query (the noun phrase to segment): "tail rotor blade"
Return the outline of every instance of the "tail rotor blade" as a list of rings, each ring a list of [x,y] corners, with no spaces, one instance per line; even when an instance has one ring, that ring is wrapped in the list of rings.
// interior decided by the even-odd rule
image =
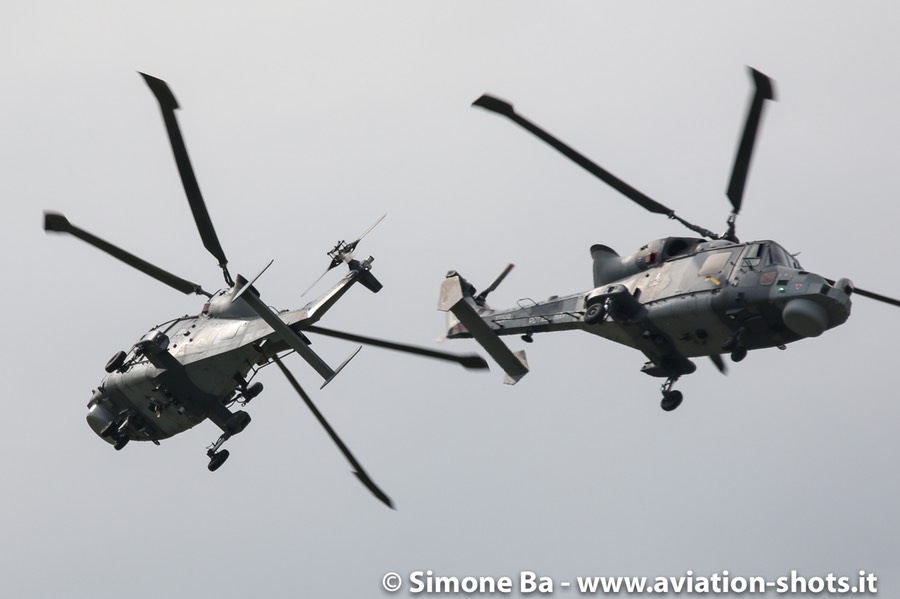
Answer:
[[[380,217],[371,225],[354,241],[347,245],[347,250],[350,252],[354,252],[359,242],[379,224],[386,216],[386,214],[384,214]]]
[[[331,259],[327,269],[300,295],[303,297],[316,286],[321,279],[330,271],[338,266],[343,262],[349,262],[357,246],[363,238],[377,226],[387,215],[383,214],[356,239],[348,244],[342,240],[337,242],[333,249],[326,253]]]
[[[205,291],[197,284],[177,276],[85,231],[70,223],[66,217],[59,213],[45,212],[44,231],[69,234],[93,246],[136,269],[173,288],[185,294],[193,293],[210,297],[209,293]]]
[[[394,509],[392,501],[372,480],[344,443],[317,408],[309,397],[299,384],[296,379],[278,357],[273,357],[274,361],[292,386],[307,406],[338,448],[354,469],[354,473],[363,485],[377,498],[389,508]]]
[[[336,265],[330,266],[302,293],[300,297],[303,297],[317,285],[328,272],[333,269]]]
[[[488,295],[498,287],[514,267],[514,264],[510,263],[505,268],[492,283],[475,297],[475,302],[480,305],[483,305]]]
[[[771,79],[764,74],[752,68],[749,68],[755,83],[755,93],[749,109],[745,126],[737,152],[729,185],[727,191],[727,196],[733,205],[733,214],[738,214],[741,208],[742,200],[750,163],[765,101],[775,99],[773,85]]]
[[[218,260],[228,285],[234,285],[227,268],[227,259],[218,238],[199,188],[174,111],[180,106],[165,81],[146,74],[140,73],[155,96],[160,107],[175,160],[191,210],[205,248]]]

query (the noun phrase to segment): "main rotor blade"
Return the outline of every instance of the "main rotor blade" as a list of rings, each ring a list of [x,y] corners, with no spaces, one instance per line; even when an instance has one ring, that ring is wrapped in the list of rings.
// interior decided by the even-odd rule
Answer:
[[[715,366],[721,374],[727,375],[727,367],[720,354],[711,354],[709,357]]]
[[[557,150],[583,168],[627,197],[651,212],[672,216],[674,211],[657,202],[624,182],[566,144],[516,113],[512,105],[495,97],[485,94],[474,102],[472,106],[478,106],[506,117],[527,130]]]
[[[706,229],[693,224],[676,215],[674,211],[658,202],[624,182],[563,142],[516,113],[511,104],[492,96],[485,94],[473,102],[473,106],[478,106],[506,117],[547,143],[580,166],[607,184],[650,212],[665,215],[680,222],[692,230],[712,239],[717,239],[717,235]]]
[[[217,259],[229,286],[233,284],[227,266],[227,260],[218,238],[199,188],[174,111],[180,106],[165,81],[140,72],[159,103],[176,163],[191,210],[205,248]]]
[[[896,299],[876,293],[864,290],[854,286],[852,293],[891,305],[900,307],[900,300]],[[837,283],[833,280],[825,277],[825,281],[830,285],[833,286]]]
[[[340,438],[318,410],[310,398],[302,388],[292,374],[276,355],[273,360],[325,430],[354,469],[354,473],[363,485],[377,498],[390,508],[394,509],[392,501],[371,479],[363,468]]]
[[[50,232],[67,233],[91,245],[165,284],[183,293],[212,296],[197,284],[177,276],[142,259],[71,224],[65,216],[59,213],[45,212],[44,230]]]
[[[361,343],[441,360],[455,362],[468,369],[489,369],[488,364],[483,358],[475,354],[460,355],[444,352],[358,335],[315,326],[304,327],[304,331]]]
[[[246,285],[242,289],[241,299],[269,325],[279,337],[299,354],[325,381],[323,387],[335,377],[337,373],[312,350],[304,339],[281,320],[278,314],[262,301],[255,290]],[[238,278],[241,283],[243,278],[239,274]]]
[[[734,214],[738,214],[740,210],[751,158],[765,100],[774,100],[775,96],[771,79],[764,74],[748,66],[755,83],[755,93],[749,109],[742,137],[737,151],[730,181],[727,191],[727,196],[731,201]]]
[[[900,300],[892,298],[879,294],[861,289],[856,287],[853,293],[860,295],[864,297],[885,303],[895,306],[900,307]]]

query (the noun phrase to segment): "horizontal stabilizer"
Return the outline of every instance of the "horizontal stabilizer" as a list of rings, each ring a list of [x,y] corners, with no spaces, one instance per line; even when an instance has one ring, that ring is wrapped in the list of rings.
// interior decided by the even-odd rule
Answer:
[[[322,383],[320,389],[324,389],[324,387],[330,383],[341,371],[359,352],[363,348],[360,346],[345,360],[338,367],[331,376]]]
[[[507,373],[504,377],[504,384],[512,385],[516,384],[521,377],[528,372],[528,364],[526,355],[524,349],[513,353],[514,357],[518,359],[524,369],[524,373],[517,378],[514,378]]]
[[[529,371],[524,356],[524,352],[514,353],[504,344],[500,338],[480,316],[474,306],[474,301],[464,295],[459,275],[453,274],[442,283],[438,309],[444,311],[450,311],[466,328],[472,336],[505,371],[508,384],[513,384],[523,377]]]

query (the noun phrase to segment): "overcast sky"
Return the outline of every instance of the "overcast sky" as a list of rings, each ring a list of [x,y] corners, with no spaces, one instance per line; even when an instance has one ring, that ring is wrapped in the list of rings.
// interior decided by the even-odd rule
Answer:
[[[42,210],[60,210],[78,225],[209,289],[224,284],[214,259],[201,246],[170,151],[156,100],[136,71],[166,79],[181,105],[178,116],[209,211],[234,271],[251,276],[272,257],[276,261],[257,285],[268,303],[284,308],[302,307],[301,293],[328,264],[324,252],[388,214],[360,247],[385,287],[377,296],[356,287],[325,317],[324,326],[460,352],[478,350],[469,340],[436,344],[445,322],[436,307],[438,286],[451,267],[482,288],[510,261],[518,266],[490,299],[497,307],[591,288],[590,245],[601,242],[627,255],[651,239],[688,233],[675,222],[644,212],[511,123],[469,105],[484,92],[494,93],[640,190],[707,228],[723,231],[729,207],[724,193],[752,87],[746,64],[773,77],[778,101],[767,106],[738,224],[742,239],[777,239],[811,271],[899,297],[895,246],[900,155],[900,10],[895,2],[266,2],[63,3],[8,0],[0,11],[3,202],[5,424],[0,441],[3,505],[0,511],[0,593],[5,597],[379,597],[385,572],[513,576],[526,569],[559,581],[598,575],[678,576],[686,572],[765,576],[876,573],[882,598],[900,593],[899,409],[895,386],[900,310],[858,297],[846,325],[786,349],[753,352],[724,378],[706,361],[678,384],[686,400],[673,414],[659,410],[659,381],[641,374],[642,354],[578,331],[538,337],[527,349],[532,372],[514,387],[504,386],[498,367],[486,374],[368,347],[321,393],[317,375],[295,355],[286,361],[398,511],[388,510],[369,494],[291,389],[272,368],[259,374],[267,390],[248,407],[254,422],[227,444],[232,459],[214,475],[206,470],[205,448],[220,432],[209,421],[160,445],[133,443],[118,453],[87,428],[84,408],[108,358],[165,319],[199,312],[202,298],[183,296],[72,238],[44,235]],[[340,363],[356,346],[317,338],[315,348],[330,364]]]

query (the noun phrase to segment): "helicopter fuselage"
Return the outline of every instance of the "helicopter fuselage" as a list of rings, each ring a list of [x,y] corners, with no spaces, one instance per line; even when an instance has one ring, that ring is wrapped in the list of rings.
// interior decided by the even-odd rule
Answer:
[[[212,318],[202,315],[176,319],[153,329],[133,346],[122,365],[105,376],[89,402],[88,423],[97,434],[111,443],[116,442],[114,437],[103,433],[110,422],[120,422],[129,415],[131,435],[135,440],[162,440],[189,429],[209,417],[224,422],[231,415],[227,407],[232,402],[239,384],[256,364],[267,361],[259,348],[259,342],[267,340],[266,332],[259,329],[266,326],[260,319]]]
[[[737,349],[746,350],[783,346],[803,338],[815,336],[846,321],[850,314],[852,283],[844,278],[833,286],[822,276],[803,270],[797,260],[773,241],[737,242],[674,237],[652,241],[633,254],[622,258],[606,246],[596,245],[590,249],[594,259],[594,289],[540,302],[521,299],[517,308],[496,311],[470,300],[478,315],[498,335],[523,335],[528,342],[534,333],[579,329],[642,351],[649,359],[643,371],[654,376],[675,377],[695,371],[695,366],[688,358],[703,356],[714,357]],[[453,338],[472,336],[466,327],[452,317],[447,336]]]
[[[505,371],[507,383],[514,384],[529,371],[524,352],[512,352],[498,336],[519,334],[529,343],[537,332],[580,329],[639,350],[649,358],[641,371],[653,376],[663,377],[661,409],[671,412],[681,404],[684,394],[671,388],[678,378],[697,369],[691,358],[707,355],[721,372],[727,370],[721,355],[729,353],[732,361],[740,363],[751,349],[779,347],[806,337],[814,337],[845,322],[850,315],[852,293],[900,307],[900,300],[855,287],[849,279],[831,280],[802,269],[795,258],[774,241],[738,242],[735,222],[741,210],[754,147],[765,104],[775,99],[774,84],[768,76],[750,67],[754,88],[726,191],[731,208],[725,233],[718,234],[681,217],[672,209],[641,192],[517,112],[512,103],[484,93],[473,105],[509,119],[645,210],[678,222],[703,238],[668,237],[648,243],[633,254],[624,258],[605,245],[592,246],[594,288],[589,291],[539,302],[520,300],[519,307],[507,310],[491,310],[484,301],[508,273],[511,266],[477,296],[473,287],[451,270],[442,285],[437,309],[450,312],[448,337],[474,337]]]
[[[234,286],[218,292],[204,305],[200,314],[173,319],[153,328],[126,353],[122,351],[111,359],[105,376],[88,403],[87,423],[102,438],[113,445],[123,439],[158,441],[188,430],[208,418],[224,431],[233,434],[243,429],[250,420],[245,412],[233,412],[228,408],[236,402],[242,404],[252,399],[253,393],[248,393],[248,374],[267,364],[279,353],[291,349],[284,341],[244,300],[250,296],[237,297],[239,288]],[[328,292],[299,310],[279,312],[278,317],[299,336],[302,328],[314,324],[358,279],[359,271],[351,271]]]

